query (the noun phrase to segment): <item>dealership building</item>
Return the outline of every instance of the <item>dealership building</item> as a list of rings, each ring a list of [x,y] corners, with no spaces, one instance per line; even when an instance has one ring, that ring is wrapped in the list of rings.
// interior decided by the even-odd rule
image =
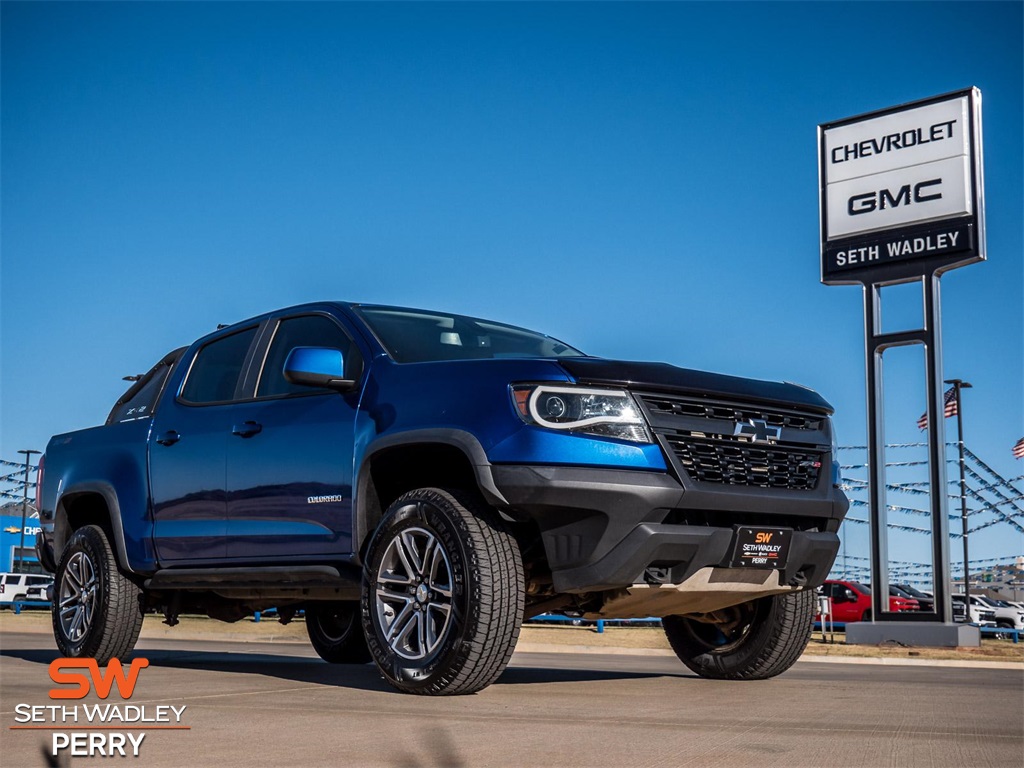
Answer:
[[[16,570],[15,566],[19,561],[19,553],[21,565],[17,570],[24,572],[40,573],[44,571],[38,561],[35,550],[36,537],[40,531],[39,516],[35,506],[31,504],[23,511],[23,502],[10,502],[0,505],[0,572],[11,572]],[[22,542],[22,517],[24,511],[24,538]]]

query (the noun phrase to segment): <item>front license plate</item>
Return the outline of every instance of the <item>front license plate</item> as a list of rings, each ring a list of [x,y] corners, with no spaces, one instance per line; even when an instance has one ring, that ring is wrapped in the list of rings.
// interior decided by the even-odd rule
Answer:
[[[782,568],[786,566],[793,530],[786,528],[772,528],[737,526],[735,547],[731,567]]]

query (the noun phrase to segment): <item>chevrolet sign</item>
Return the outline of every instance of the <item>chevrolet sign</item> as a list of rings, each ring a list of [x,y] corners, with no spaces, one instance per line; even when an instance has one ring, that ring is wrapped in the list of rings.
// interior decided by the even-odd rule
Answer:
[[[980,91],[974,88],[819,126],[819,170],[822,265],[822,282],[829,284],[876,282],[904,279],[984,259],[981,147]]]

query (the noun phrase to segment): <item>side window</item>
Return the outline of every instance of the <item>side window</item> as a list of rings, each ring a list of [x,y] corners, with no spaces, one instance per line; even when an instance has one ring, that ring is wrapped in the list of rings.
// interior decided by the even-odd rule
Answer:
[[[181,399],[193,403],[208,403],[228,401],[234,398],[236,387],[247,353],[258,329],[254,327],[208,343],[200,349],[193,363],[181,393]]]
[[[136,392],[126,401],[116,406],[108,418],[107,424],[134,420],[152,416],[157,398],[170,371],[172,366],[161,364],[151,371]]]
[[[257,397],[267,397],[295,393],[307,393],[315,390],[310,387],[292,384],[284,378],[283,371],[288,354],[296,347],[307,346],[340,349],[345,357],[345,373],[347,378],[358,378],[362,365],[358,348],[337,323],[324,315],[309,315],[285,319],[279,323],[265,361],[257,390]]]

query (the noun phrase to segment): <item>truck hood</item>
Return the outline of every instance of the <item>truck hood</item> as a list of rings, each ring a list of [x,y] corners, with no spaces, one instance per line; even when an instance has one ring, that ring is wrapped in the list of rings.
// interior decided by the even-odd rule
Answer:
[[[604,360],[599,358],[561,358],[557,362],[580,383],[609,384],[643,390],[682,393],[703,396],[718,396],[750,402],[788,405],[830,414],[834,411],[831,405],[814,391],[790,383],[756,380],[682,368],[663,363]]]

